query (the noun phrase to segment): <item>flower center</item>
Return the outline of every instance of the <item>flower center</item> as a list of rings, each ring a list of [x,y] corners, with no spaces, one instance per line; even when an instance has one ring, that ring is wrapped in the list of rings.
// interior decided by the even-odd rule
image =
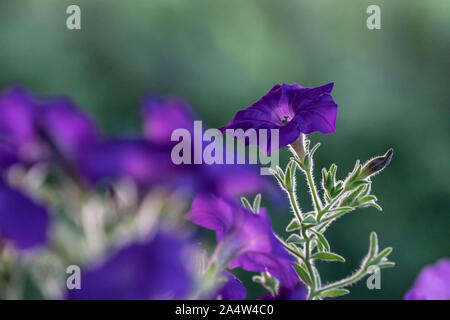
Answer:
[[[284,116],[284,120],[283,118],[282,123],[284,125],[288,123],[289,121],[289,116]]]

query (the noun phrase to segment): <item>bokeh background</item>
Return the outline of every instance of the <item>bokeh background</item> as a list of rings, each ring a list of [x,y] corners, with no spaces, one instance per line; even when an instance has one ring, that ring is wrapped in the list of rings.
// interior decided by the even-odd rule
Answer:
[[[392,163],[374,182],[374,191],[384,209],[382,214],[371,208],[353,212],[334,224],[327,234],[334,250],[349,259],[345,264],[318,264],[325,279],[332,280],[356,269],[367,249],[370,230],[377,231],[382,246],[394,246],[392,258],[398,267],[382,271],[382,289],[369,291],[363,281],[352,289],[349,299],[400,299],[411,285],[420,268],[450,254],[450,175],[448,163],[450,158],[449,136],[450,130],[450,2],[446,0],[351,1],[313,0],[131,0],[40,0],[0,1],[0,88],[18,82],[41,94],[67,94],[97,119],[106,133],[140,132],[139,107],[141,98],[149,93],[183,96],[210,126],[217,127],[226,123],[236,111],[249,105],[278,82],[297,82],[307,87],[335,81],[333,95],[339,106],[336,133],[328,136],[313,134],[311,140],[323,142],[316,156],[316,171],[336,161],[341,179],[353,167],[355,159],[365,160],[392,147],[396,150]],[[66,7],[71,4],[80,5],[82,13],[82,30],[72,31],[66,29]],[[371,4],[381,5],[382,30],[367,30],[366,25],[366,8]],[[276,231],[281,232],[290,218],[286,206],[269,204]],[[259,287],[251,284],[247,275],[246,282],[250,289],[249,298],[260,295]],[[303,207],[308,208],[309,196],[301,189],[300,198]]]

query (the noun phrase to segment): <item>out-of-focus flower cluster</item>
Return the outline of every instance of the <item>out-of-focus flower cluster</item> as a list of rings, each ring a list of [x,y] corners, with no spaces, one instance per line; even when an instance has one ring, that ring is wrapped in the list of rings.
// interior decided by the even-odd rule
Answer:
[[[1,276],[0,295],[4,298],[23,298],[24,279],[31,278],[43,298],[104,299],[191,298],[197,293],[202,272],[197,265],[203,258],[192,228],[185,216],[193,197],[199,193],[233,196],[263,192],[276,196],[276,192],[255,166],[245,165],[174,165],[171,160],[171,133],[181,127],[192,131],[193,121],[198,119],[187,103],[179,99],[153,96],[144,99],[141,109],[143,133],[139,135],[110,137],[103,135],[93,120],[68,97],[39,97],[21,86],[6,88],[0,95],[0,269]],[[224,271],[221,285],[214,284],[215,295],[224,298],[245,298],[245,290],[239,280],[230,273]],[[78,264],[81,268],[81,289],[66,290],[66,267]],[[271,238],[270,226],[266,220],[263,228]],[[263,266],[249,269],[263,272]],[[202,298],[215,298],[209,290],[209,295]]]

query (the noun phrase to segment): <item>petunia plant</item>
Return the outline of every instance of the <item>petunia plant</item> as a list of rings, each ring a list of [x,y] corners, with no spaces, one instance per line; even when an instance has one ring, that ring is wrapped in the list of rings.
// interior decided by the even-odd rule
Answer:
[[[357,208],[374,207],[381,211],[376,196],[372,194],[371,185],[372,178],[389,164],[394,151],[390,148],[385,155],[371,159],[363,165],[357,160],[353,170],[343,179],[337,179],[337,165],[332,164],[329,169],[323,169],[320,187],[316,184],[313,173],[314,169],[314,155],[321,144],[312,145],[305,135],[318,130],[323,133],[334,133],[337,107],[331,95],[332,83],[315,88],[304,88],[297,84],[287,85],[277,85],[258,101],[248,108],[237,113],[233,119],[225,128],[276,128],[280,130],[280,147],[287,146],[293,155],[284,170],[279,167],[271,171],[281,188],[287,193],[293,217],[285,229],[290,235],[285,239],[277,237],[284,247],[296,260],[293,266],[299,279],[307,288],[307,299],[320,299],[341,296],[349,293],[348,287],[360,280],[375,268],[379,269],[393,267],[394,263],[387,259],[393,249],[389,247],[381,250],[378,243],[378,238],[375,232],[370,235],[368,252],[357,271],[345,278],[331,283],[324,283],[316,266],[316,260],[339,262],[345,262],[345,258],[334,251],[326,237],[326,231],[334,221]],[[304,175],[311,198],[313,210],[308,212],[303,211],[297,198],[298,182],[297,176],[299,171]],[[260,283],[274,295],[277,295],[280,284],[271,277],[270,270],[255,277],[255,281]],[[253,206],[247,198],[242,198],[243,205],[253,212],[258,213],[260,200],[254,202],[258,204]],[[287,283],[280,282],[284,288]]]

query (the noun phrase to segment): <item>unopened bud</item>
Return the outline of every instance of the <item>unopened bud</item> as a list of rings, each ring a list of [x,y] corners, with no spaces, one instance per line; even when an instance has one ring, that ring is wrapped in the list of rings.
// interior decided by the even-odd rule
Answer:
[[[373,159],[367,162],[362,169],[358,178],[360,179],[364,179],[378,173],[384,169],[385,167],[389,165],[393,155],[393,149],[391,148],[382,156],[376,157]]]

